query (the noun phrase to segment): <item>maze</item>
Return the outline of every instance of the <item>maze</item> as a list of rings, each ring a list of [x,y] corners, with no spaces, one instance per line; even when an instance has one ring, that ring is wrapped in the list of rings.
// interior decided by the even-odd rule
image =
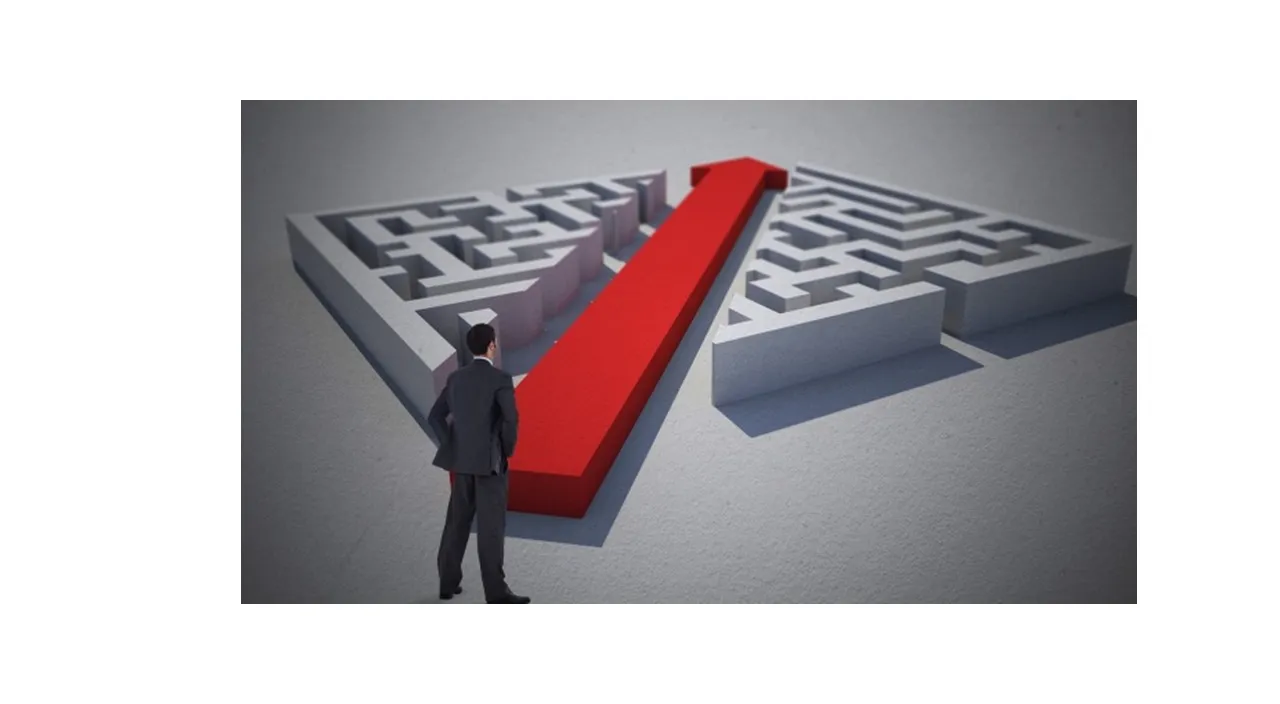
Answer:
[[[713,339],[713,403],[729,403],[938,344],[944,331],[962,338],[1121,293],[1126,282],[1131,246],[823,169],[802,164],[797,167],[746,273],[746,295],[732,297],[728,319]]]
[[[1132,246],[803,164],[796,168],[745,274],[745,294],[732,297],[728,319],[712,340],[712,403],[726,404],[939,344],[943,332],[966,337],[1121,293],[1126,281]],[[424,416],[452,371],[471,360],[463,342],[467,328],[484,321],[498,328],[502,350],[518,349],[536,340],[546,325],[606,263],[606,254],[624,249],[666,212],[666,172],[650,171],[628,175],[511,188],[502,196],[483,192],[287,217],[286,224],[295,267],[419,417]],[[677,242],[650,265],[678,272],[688,248]],[[650,323],[652,302],[645,293],[644,314],[624,324]]]
[[[633,242],[643,223],[651,223],[666,205],[666,172],[651,172],[508,189],[505,198],[486,192],[286,217],[286,225],[294,266],[419,416],[424,418],[451,372],[471,360],[464,346],[465,332],[473,323],[488,322],[498,329],[501,347],[514,350],[531,342],[543,331],[545,321],[562,310],[583,283],[597,277],[607,252],[615,252]]]

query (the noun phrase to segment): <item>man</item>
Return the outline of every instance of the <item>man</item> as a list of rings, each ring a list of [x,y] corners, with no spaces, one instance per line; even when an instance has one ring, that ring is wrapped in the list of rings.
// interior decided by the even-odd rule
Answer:
[[[508,491],[508,458],[513,454],[517,438],[518,419],[512,376],[493,365],[497,349],[495,329],[487,324],[477,324],[466,335],[466,347],[476,357],[470,364],[452,373],[429,413],[428,422],[440,447],[432,463],[453,473],[453,484],[438,556],[440,599],[447,600],[461,592],[461,562],[466,549],[473,518],[477,519],[478,549],[482,580],[487,603],[523,604],[532,602],[530,598],[514,594],[507,585],[503,568],[505,525]],[[452,423],[445,423],[451,413]]]

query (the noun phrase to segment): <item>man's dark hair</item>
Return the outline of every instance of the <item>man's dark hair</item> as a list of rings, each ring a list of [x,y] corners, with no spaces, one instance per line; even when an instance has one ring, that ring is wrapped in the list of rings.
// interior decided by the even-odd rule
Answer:
[[[491,342],[495,341],[496,335],[494,328],[487,324],[482,323],[471,327],[466,336],[466,341],[467,347],[472,354],[477,356],[481,356],[485,354]]]

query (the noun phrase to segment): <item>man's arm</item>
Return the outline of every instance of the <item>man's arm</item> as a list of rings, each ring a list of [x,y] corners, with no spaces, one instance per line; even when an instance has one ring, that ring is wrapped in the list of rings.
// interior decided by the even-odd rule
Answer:
[[[428,425],[436,436],[437,447],[441,447],[448,438],[449,428],[446,420],[450,410],[448,398],[449,394],[450,378],[443,391],[439,394],[430,411],[427,419]]]
[[[500,437],[504,456],[509,457],[513,456],[516,445],[518,428],[518,413],[515,401],[513,380],[510,374],[504,373],[496,394],[497,401],[501,415]]]

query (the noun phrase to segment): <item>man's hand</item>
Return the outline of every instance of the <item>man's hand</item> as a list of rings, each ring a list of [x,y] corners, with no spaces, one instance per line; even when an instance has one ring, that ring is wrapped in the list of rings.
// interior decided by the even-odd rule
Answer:
[[[501,414],[501,426],[499,434],[501,442],[504,459],[513,455],[516,447],[518,427],[518,413],[515,401],[513,380],[510,374],[504,373],[503,381],[496,394],[496,398]]]
[[[452,423],[449,419],[451,416],[448,398],[450,389],[448,381],[445,388],[438,396],[429,412],[427,420],[428,426],[437,437],[435,438],[437,447],[442,447],[450,435],[452,428]]]

